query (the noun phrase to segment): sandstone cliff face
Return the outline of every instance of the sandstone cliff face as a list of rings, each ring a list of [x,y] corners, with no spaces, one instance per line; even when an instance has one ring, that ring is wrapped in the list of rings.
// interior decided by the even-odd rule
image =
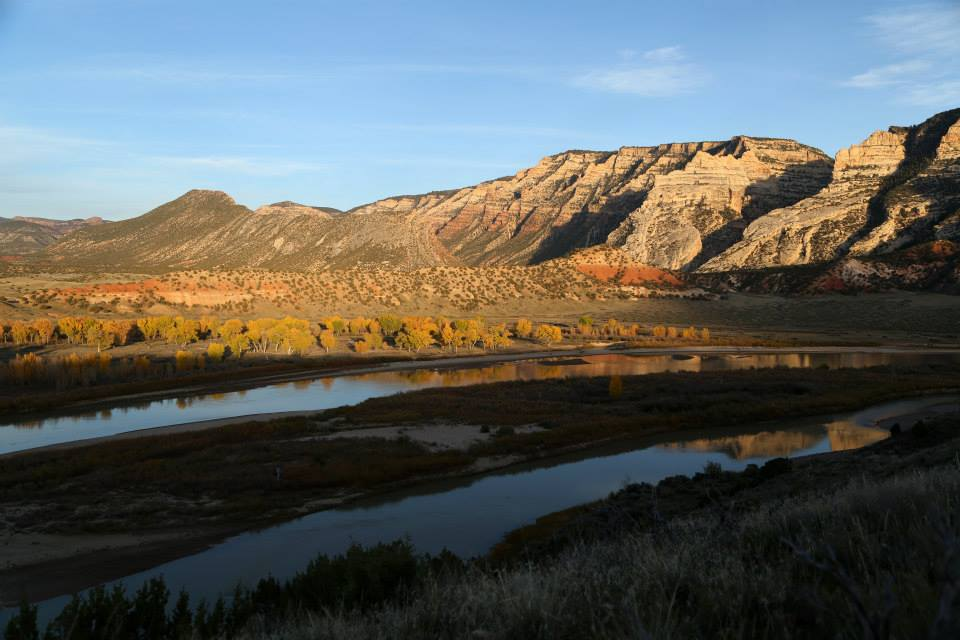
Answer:
[[[691,260],[673,258],[679,249],[688,246],[671,235],[677,228],[675,217],[682,214],[694,222],[691,228],[710,234],[724,227],[730,217],[755,216],[769,209],[808,196],[824,185],[830,173],[830,159],[819,151],[790,141],[737,138],[730,141],[677,143],[646,147],[624,147],[615,152],[571,151],[544,158],[540,163],[515,175],[456,191],[389,199],[353,210],[350,214],[399,213],[416,220],[426,233],[433,233],[447,254],[465,265],[532,264],[603,242],[614,229],[613,244],[624,246],[634,259],[661,267],[679,268]],[[727,242],[712,236],[707,243],[709,247]]]
[[[939,114],[914,128],[893,127],[889,130],[875,132],[862,143],[838,152],[831,182],[824,190],[791,206],[772,211],[754,222],[744,231],[742,240],[701,267],[705,271],[727,271],[826,262],[848,255],[880,254],[934,239],[956,239],[959,226],[957,212],[960,207],[960,127],[960,109]]]
[[[960,109],[952,117],[950,112],[935,117],[909,131],[905,147],[908,158],[887,186],[874,198],[875,224],[868,233],[851,247],[850,253],[854,255],[885,253],[931,239],[952,240],[959,238],[956,221],[960,212]]]
[[[410,218],[441,247],[439,253],[469,265],[530,264],[565,254],[571,250],[601,243],[631,209],[642,201],[654,175],[670,171],[688,162],[698,149],[720,143],[689,143],[646,147],[625,147],[615,152],[571,151],[547,157],[535,166],[514,175],[458,190],[386,199],[352,210],[350,216],[389,213]]]
[[[820,190],[830,180],[831,160],[820,151],[791,141],[738,137],[729,142],[698,151],[686,165],[672,172],[656,176],[644,202],[608,237],[608,242],[621,247],[637,261],[658,267],[678,270],[695,268],[739,240],[748,222],[772,209],[798,201]]]
[[[830,260],[840,255],[841,248],[866,223],[868,206],[884,178],[895,170],[904,157],[903,145],[905,133],[875,132],[863,143],[838,152],[830,184],[820,192],[791,206],[775,210],[751,223],[744,232],[742,240],[703,266],[703,270],[712,271],[803,264]]]

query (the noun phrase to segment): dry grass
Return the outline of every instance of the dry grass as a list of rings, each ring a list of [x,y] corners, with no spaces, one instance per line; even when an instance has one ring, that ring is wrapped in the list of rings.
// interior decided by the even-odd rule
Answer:
[[[955,466],[905,473],[880,481],[855,480],[833,493],[786,497],[735,516],[711,511],[671,522],[667,531],[637,531],[609,541],[578,546],[553,559],[497,572],[477,568],[460,578],[430,581],[404,601],[366,614],[325,613],[312,615],[275,632],[251,631],[248,638],[296,640],[383,638],[804,638],[955,638],[959,602],[954,598],[960,579],[954,567],[960,555],[955,529],[960,513],[960,469]]]

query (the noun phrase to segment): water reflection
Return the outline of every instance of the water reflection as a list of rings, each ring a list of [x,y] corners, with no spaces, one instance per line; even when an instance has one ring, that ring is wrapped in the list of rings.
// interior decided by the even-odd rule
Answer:
[[[171,399],[129,403],[109,409],[37,420],[24,420],[0,425],[0,453],[174,424],[273,412],[321,410],[400,392],[433,387],[452,387],[495,382],[535,380],[598,376],[638,375],[666,372],[719,371],[771,367],[812,368],[866,367],[893,363],[905,366],[960,360],[960,356],[942,354],[872,353],[812,354],[781,353],[775,354],[710,355],[651,355],[609,354],[572,357],[552,356],[537,360],[514,361],[474,367],[380,371],[372,373],[279,383],[251,389],[222,393],[198,394]]]
[[[316,513],[274,527],[233,537],[207,550],[119,580],[130,592],[160,573],[174,593],[185,587],[194,599],[228,594],[238,580],[249,584],[269,574],[284,580],[320,553],[340,553],[352,543],[371,544],[407,536],[419,551],[435,553],[445,548],[465,557],[484,553],[506,533],[545,514],[601,498],[620,487],[624,480],[653,483],[672,475],[701,472],[707,463],[718,462],[726,470],[741,470],[749,464],[761,464],[772,457],[816,454],[868,444],[889,434],[873,425],[878,421],[960,409],[956,395],[948,398],[924,398],[887,403],[846,415],[800,420],[756,432],[733,429],[635,450],[604,455],[589,453],[579,460],[551,461],[492,475],[447,481]],[[40,602],[40,619],[48,619],[67,602],[66,596]],[[0,611],[0,625],[13,611],[9,609]]]
[[[769,431],[731,436],[709,437],[661,445],[664,448],[695,451],[723,453],[731,459],[740,460],[759,458],[788,457],[821,446],[826,441],[831,452],[863,447],[886,438],[889,434],[888,430],[845,424],[828,424],[793,430]]]

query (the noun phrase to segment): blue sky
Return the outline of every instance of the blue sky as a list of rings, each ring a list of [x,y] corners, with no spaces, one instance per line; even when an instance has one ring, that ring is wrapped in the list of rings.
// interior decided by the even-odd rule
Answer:
[[[140,214],[193,188],[221,188],[249,207],[285,199],[346,208],[389,195],[457,187],[512,173],[545,155],[572,148],[604,149],[685,140],[722,139],[738,134],[790,137],[832,153],[892,124],[912,124],[960,102],[960,3],[858,2],[635,2],[459,2],[120,0],[0,0],[0,216],[39,215],[63,218],[96,215],[117,219]]]

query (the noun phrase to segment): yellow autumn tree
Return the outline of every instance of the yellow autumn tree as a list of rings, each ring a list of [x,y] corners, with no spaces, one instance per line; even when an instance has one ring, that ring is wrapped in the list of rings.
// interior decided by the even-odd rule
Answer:
[[[536,327],[534,336],[537,341],[543,344],[554,344],[562,341],[562,329],[558,326],[547,324],[541,324]]]
[[[218,362],[222,360],[225,354],[226,346],[222,343],[209,343],[207,350],[207,357],[214,362]]]
[[[332,329],[326,329],[320,333],[318,338],[320,346],[323,348],[326,353],[329,353],[331,349],[335,348],[337,343],[337,339]]]
[[[518,337],[527,338],[531,336],[533,330],[533,326],[530,320],[526,318],[521,318],[516,321],[515,328],[515,332]]]

